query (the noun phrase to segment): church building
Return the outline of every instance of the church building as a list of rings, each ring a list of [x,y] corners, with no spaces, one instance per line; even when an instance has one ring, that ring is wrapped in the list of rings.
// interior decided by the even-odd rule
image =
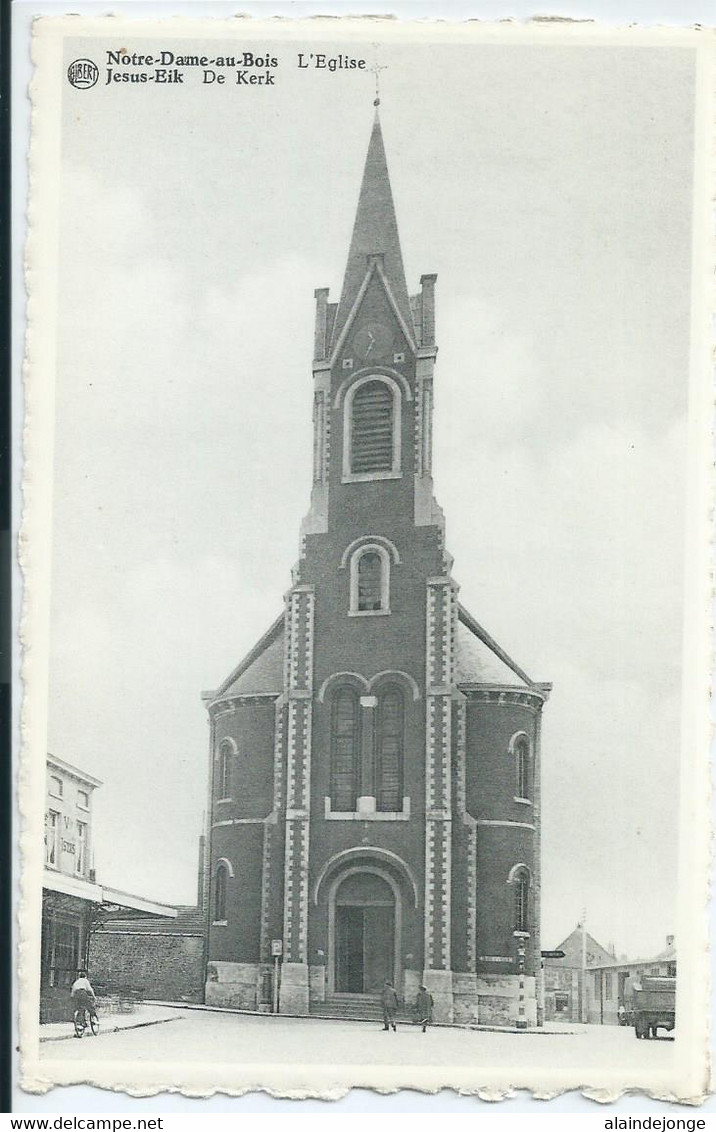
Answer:
[[[316,290],[313,413],[313,480],[310,507],[301,527],[299,556],[280,616],[218,689],[204,696],[210,720],[210,794],[206,861],[209,926],[206,1002],[252,1009],[273,1002],[272,972],[279,967],[281,1012],[298,1015],[370,1005],[388,979],[408,1006],[423,983],[433,995],[435,1021],[540,1024],[540,721],[550,685],[532,681],[459,602],[441,511],[432,493],[432,432],[435,359],[435,274],[422,274],[417,295],[408,292],[381,128],[376,109],[340,298],[331,303],[327,289]]]

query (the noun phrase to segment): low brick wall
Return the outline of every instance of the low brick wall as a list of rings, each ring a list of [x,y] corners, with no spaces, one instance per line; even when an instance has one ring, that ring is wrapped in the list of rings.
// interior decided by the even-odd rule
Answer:
[[[138,991],[142,999],[199,1003],[204,1002],[204,938],[196,935],[157,935],[123,929],[122,931],[103,930],[95,933],[92,938],[90,955],[90,981],[101,988],[105,995],[116,996],[127,989]]]

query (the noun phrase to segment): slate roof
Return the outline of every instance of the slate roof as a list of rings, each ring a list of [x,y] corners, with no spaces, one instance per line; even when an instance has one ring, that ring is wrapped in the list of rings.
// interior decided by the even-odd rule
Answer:
[[[162,934],[203,935],[206,929],[206,920],[203,910],[196,906],[176,906],[177,918],[140,917],[134,918],[124,918],[119,915],[108,919],[95,931],[99,934],[124,931],[130,931],[141,934],[164,935]]]
[[[459,605],[456,659],[456,684],[461,685],[492,685],[525,689],[535,688],[534,683],[474,619],[465,608]],[[258,694],[281,694],[283,687],[283,615],[280,615],[265,634],[217,690],[206,697],[210,702],[235,696]]]
[[[395,301],[407,326],[413,327],[412,311],[407,289],[394,205],[379,117],[376,111],[369,144],[341,295],[333,329],[332,342],[336,342],[345,325],[368,269],[367,257],[371,254],[382,254],[384,271]]]
[[[459,685],[470,684],[491,684],[524,688],[533,688],[533,683],[530,679],[475,620],[464,607],[458,606],[458,623],[455,682]]]

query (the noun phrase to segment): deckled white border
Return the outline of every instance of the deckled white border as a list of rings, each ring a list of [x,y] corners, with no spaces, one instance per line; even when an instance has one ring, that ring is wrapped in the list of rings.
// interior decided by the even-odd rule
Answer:
[[[707,754],[709,742],[710,605],[708,519],[711,500],[711,402],[710,391],[713,240],[711,218],[714,177],[713,122],[713,32],[682,29],[610,29],[597,25],[569,25],[551,20],[520,25],[404,23],[384,18],[312,18],[308,29],[305,20],[231,18],[227,21],[175,18],[139,21],[117,17],[61,16],[38,20],[33,40],[32,124],[26,274],[29,294],[25,382],[26,403],[24,513],[20,554],[27,594],[22,621],[25,694],[22,713],[23,748],[20,778],[23,863],[20,954],[22,1086],[41,1093],[56,1084],[85,1082],[145,1097],[166,1089],[198,1097],[263,1089],[275,1096],[336,1098],[355,1085],[390,1092],[406,1087],[432,1092],[446,1086],[490,1100],[506,1096],[515,1088],[529,1088],[540,1098],[578,1087],[594,1100],[611,1101],[626,1090],[641,1089],[660,1099],[699,1103],[708,1088],[709,993],[706,908],[709,839]],[[52,468],[60,135],[60,105],[56,85],[64,36],[118,34],[118,29],[131,35],[217,38],[239,33],[243,42],[257,38],[287,41],[308,31],[316,42],[349,35],[351,42],[462,42],[693,46],[698,54],[692,323],[694,330],[690,390],[684,645],[678,931],[679,942],[678,1029],[673,1080],[663,1072],[629,1078],[617,1067],[594,1078],[591,1067],[567,1072],[548,1067],[521,1073],[518,1067],[485,1070],[427,1067],[263,1065],[258,1076],[256,1067],[137,1064],[83,1062],[83,1067],[39,1059],[38,1026],[42,831],[46,746]]]

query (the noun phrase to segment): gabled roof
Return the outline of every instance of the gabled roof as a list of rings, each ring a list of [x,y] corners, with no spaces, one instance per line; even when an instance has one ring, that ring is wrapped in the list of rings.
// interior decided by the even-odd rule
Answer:
[[[336,343],[345,325],[368,271],[368,255],[380,253],[383,257],[383,271],[396,304],[407,327],[413,328],[412,311],[408,295],[393,199],[379,117],[376,111],[368,149],[342,291],[333,328],[332,343]]]
[[[267,693],[281,694],[283,687],[283,634],[284,616],[282,612],[269,629],[224,681],[216,691],[207,694],[204,698],[210,702],[234,696]]]
[[[582,928],[579,924],[558,946],[557,950],[564,950],[565,956],[561,959],[551,959],[544,961],[551,966],[559,966],[569,968],[582,968],[583,941]],[[586,957],[587,965],[595,965],[615,963],[617,958],[586,932]]]
[[[466,684],[491,684],[533,689],[534,683],[475,620],[463,606],[458,605],[458,623],[455,682],[459,685]]]

